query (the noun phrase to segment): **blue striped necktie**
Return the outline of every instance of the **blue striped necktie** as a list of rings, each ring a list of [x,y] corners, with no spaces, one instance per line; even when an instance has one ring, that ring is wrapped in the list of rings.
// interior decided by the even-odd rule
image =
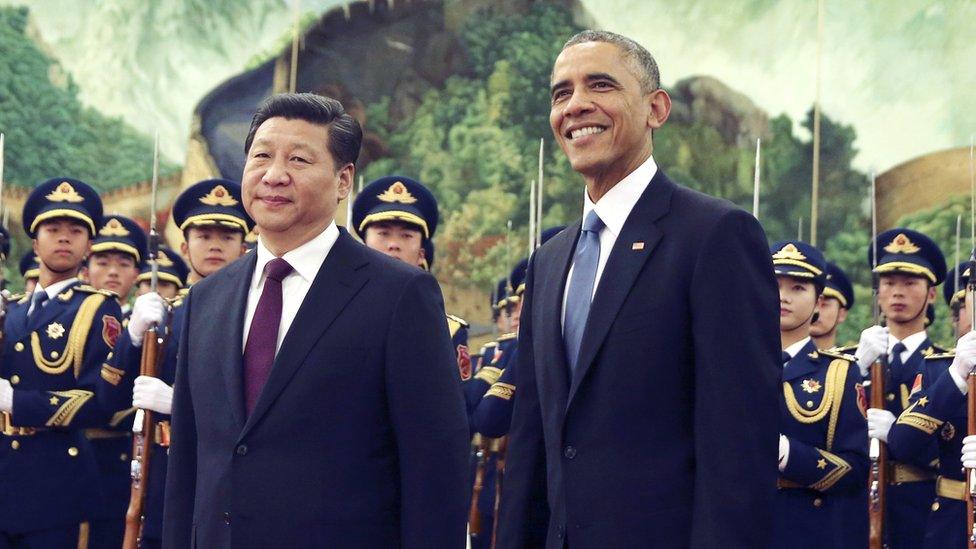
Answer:
[[[605,225],[594,210],[590,210],[583,223],[582,230],[575,251],[572,276],[570,281],[566,305],[563,335],[566,353],[571,373],[575,375],[583,335],[590,309],[600,254],[600,232]]]

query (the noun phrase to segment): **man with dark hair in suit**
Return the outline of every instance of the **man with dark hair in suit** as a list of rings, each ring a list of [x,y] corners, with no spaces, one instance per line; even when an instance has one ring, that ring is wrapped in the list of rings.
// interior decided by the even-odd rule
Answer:
[[[185,320],[177,367],[163,535],[164,547],[464,547],[467,494],[468,427],[439,287],[430,274],[361,245],[334,223],[335,209],[351,188],[363,132],[338,101],[310,94],[283,94],[266,99],[254,116],[245,146],[246,160],[242,184],[244,205],[261,233],[255,251],[193,286],[184,305]]]
[[[584,216],[540,248],[531,258],[522,308],[516,398],[499,526],[498,547],[766,547],[776,486],[779,359],[777,291],[765,236],[758,222],[740,208],[673,183],[654,164],[652,132],[666,122],[671,104],[652,56],[633,40],[608,32],[584,31],[568,41],[553,65],[550,125],[571,166],[585,179]]]

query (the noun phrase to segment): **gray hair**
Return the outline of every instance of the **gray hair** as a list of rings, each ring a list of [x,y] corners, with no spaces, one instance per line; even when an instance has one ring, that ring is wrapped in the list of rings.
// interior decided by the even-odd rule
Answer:
[[[574,45],[592,42],[603,42],[612,44],[621,49],[624,57],[631,65],[644,93],[648,93],[660,88],[660,75],[658,66],[654,58],[648,50],[633,40],[622,35],[607,31],[595,30],[584,30],[571,37],[563,46],[562,51]]]

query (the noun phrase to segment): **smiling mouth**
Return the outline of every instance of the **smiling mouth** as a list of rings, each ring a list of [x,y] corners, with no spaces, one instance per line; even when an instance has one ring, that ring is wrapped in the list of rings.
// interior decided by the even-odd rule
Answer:
[[[602,126],[588,126],[580,128],[574,129],[566,132],[565,136],[570,139],[573,140],[590,135],[602,133],[607,129]]]

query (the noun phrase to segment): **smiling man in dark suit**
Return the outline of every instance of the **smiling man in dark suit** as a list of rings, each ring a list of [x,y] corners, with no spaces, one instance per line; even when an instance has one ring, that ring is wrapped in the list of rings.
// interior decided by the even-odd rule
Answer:
[[[779,356],[777,290],[763,230],[753,217],[733,205],[674,184],[654,163],[652,132],[665,124],[671,101],[661,86],[656,62],[644,48],[623,36],[586,30],[568,41],[553,66],[550,123],[558,143],[586,184],[584,216],[534,253],[528,273],[521,318],[518,383],[500,520],[499,547],[741,547],[758,548],[766,546],[776,482]],[[533,537],[541,524],[545,539]]]
[[[359,125],[335,100],[308,94],[287,94],[270,97],[255,114],[246,143],[242,201],[261,233],[255,251],[193,286],[186,303],[173,404],[172,435],[164,517],[164,547],[463,547],[467,501],[468,426],[439,286],[430,274],[362,246],[333,222],[337,205],[350,191],[362,135]]]

